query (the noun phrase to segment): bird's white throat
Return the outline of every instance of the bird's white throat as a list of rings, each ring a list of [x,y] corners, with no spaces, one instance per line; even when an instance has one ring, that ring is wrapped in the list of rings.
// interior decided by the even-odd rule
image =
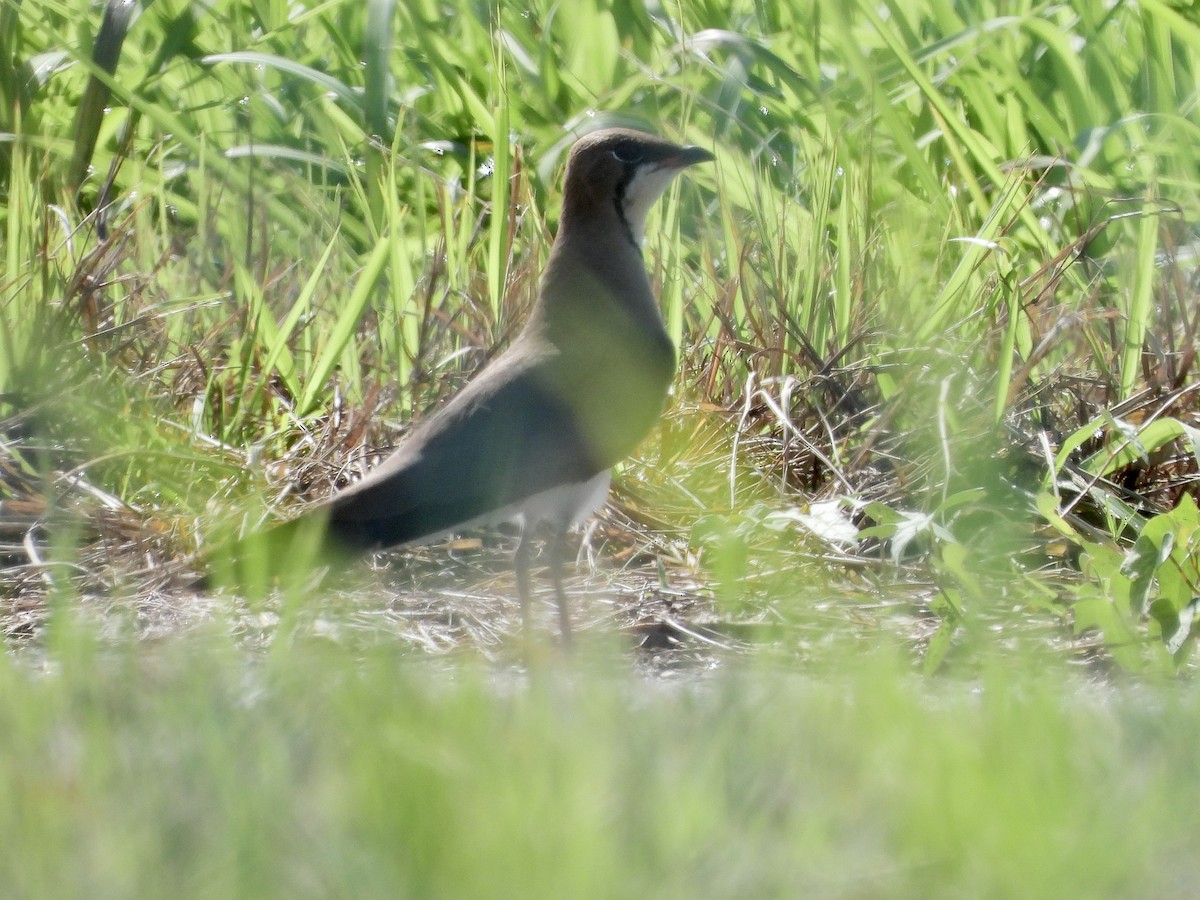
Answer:
[[[635,243],[639,246],[643,243],[646,218],[651,207],[663,193],[681,169],[675,167],[647,165],[639,168],[625,188],[622,205],[622,210],[626,224]]]

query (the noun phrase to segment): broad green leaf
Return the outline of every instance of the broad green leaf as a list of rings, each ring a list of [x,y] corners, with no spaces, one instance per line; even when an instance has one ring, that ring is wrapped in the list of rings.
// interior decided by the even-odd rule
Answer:
[[[1148,597],[1156,575],[1160,567],[1170,557],[1174,544],[1174,535],[1168,531],[1159,541],[1144,532],[1137,539],[1121,566],[1119,574],[1130,581],[1130,601],[1133,612],[1138,615],[1144,614],[1148,607]]]

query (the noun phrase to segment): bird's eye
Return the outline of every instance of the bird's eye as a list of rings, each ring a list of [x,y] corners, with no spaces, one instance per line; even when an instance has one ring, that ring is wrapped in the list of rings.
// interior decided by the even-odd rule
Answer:
[[[642,154],[640,150],[636,145],[629,143],[623,143],[611,151],[613,158],[623,164],[638,163],[642,158]]]

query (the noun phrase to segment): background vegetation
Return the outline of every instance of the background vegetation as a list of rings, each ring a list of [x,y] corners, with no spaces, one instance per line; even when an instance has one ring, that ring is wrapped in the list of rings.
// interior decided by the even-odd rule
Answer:
[[[1190,678],[1198,572],[1196,330],[1200,22],[1188,2],[707,2],[348,3],[0,1],[0,585],[10,652],[3,669],[11,808],[6,866],[16,893],[247,893],[528,893],[937,895],[1183,892],[1196,704],[1156,679]],[[252,603],[185,590],[187,561],[198,549],[342,484],[505,345],[530,304],[553,233],[563,152],[585,128],[627,124],[714,149],[719,162],[671,190],[648,227],[646,259],[681,351],[680,375],[663,426],[619,472],[617,494],[580,553],[600,558],[580,615],[598,648],[570,665],[533,661],[529,683],[462,659],[509,661],[513,586],[490,542],[455,544],[374,574],[365,589]],[[606,636],[631,633],[654,677],[638,679]],[[1119,686],[1079,691],[1075,668]],[[452,676],[431,673],[428,650],[453,658]],[[1149,679],[1148,706],[1121,672]]]

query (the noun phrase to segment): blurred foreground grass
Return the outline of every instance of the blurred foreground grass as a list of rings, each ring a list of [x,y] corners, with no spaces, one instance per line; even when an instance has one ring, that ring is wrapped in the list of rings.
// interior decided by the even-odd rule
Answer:
[[[800,674],[761,658],[676,677],[638,678],[614,649],[590,648],[577,661],[546,660],[526,675],[462,664],[438,668],[388,645],[353,651],[338,643],[281,632],[267,651],[248,660],[224,638],[199,635],[142,645],[103,644],[64,617],[54,622],[46,657],[0,661],[0,785],[0,855],[6,897],[573,897],[843,897],[886,898],[1191,896],[1198,868],[1191,849],[1200,808],[1200,782],[1192,776],[1200,726],[1200,698],[1193,691],[1097,686],[1062,671],[997,660],[971,682],[920,678],[886,649],[869,650],[821,674]]]

